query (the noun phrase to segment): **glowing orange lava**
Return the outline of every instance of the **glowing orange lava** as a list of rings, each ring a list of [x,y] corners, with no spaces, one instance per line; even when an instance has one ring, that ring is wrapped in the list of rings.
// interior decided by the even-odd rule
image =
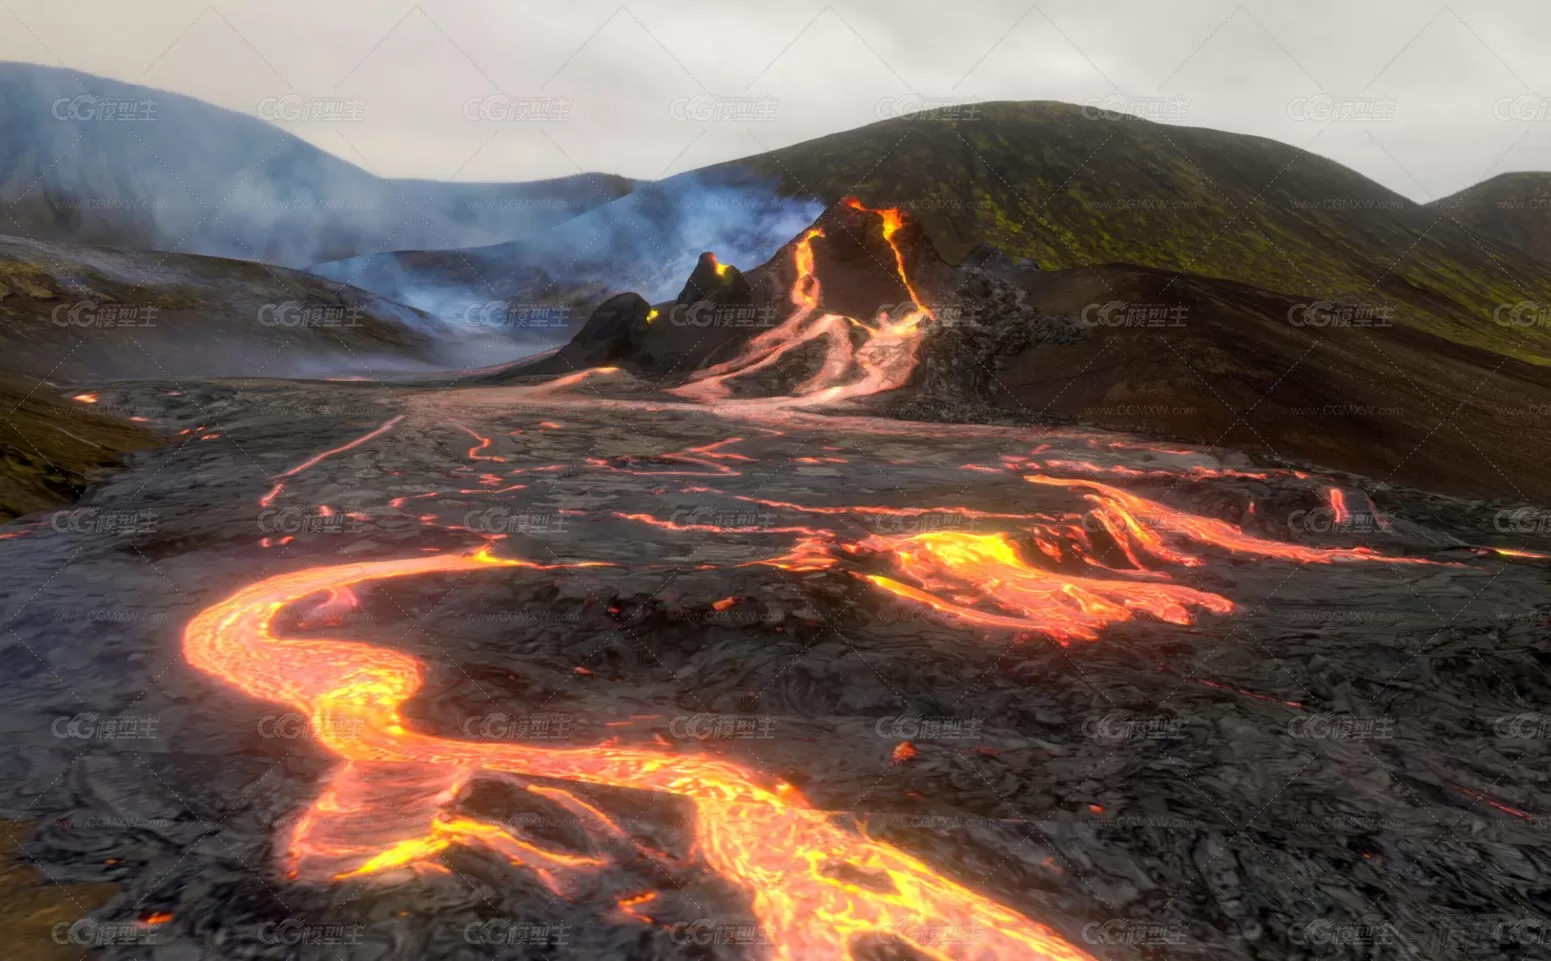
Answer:
[[[480,453],[491,445],[492,438],[481,435],[456,420],[449,420],[450,423],[479,442],[476,446],[470,448],[466,455],[470,460],[480,461],[505,462],[505,458]]]
[[[1349,521],[1351,513],[1347,506],[1344,493],[1340,488],[1331,487],[1327,489],[1327,502],[1330,506],[1336,523],[1341,524]]]
[[[883,222],[882,231],[884,239],[889,243],[895,257],[897,273],[917,310],[935,319],[931,311],[923,306],[917,293],[910,281],[904,263],[903,254],[898,245],[894,240],[894,236],[903,226],[903,214],[896,208],[875,209],[866,207],[856,197],[847,197],[843,202],[851,208],[865,212],[879,215]]]
[[[904,268],[903,255],[893,238],[903,223],[903,215],[896,209],[871,210],[848,198],[847,205],[880,216],[883,236],[894,251],[898,276],[914,306],[896,319],[881,312],[873,326],[839,314],[820,312],[821,286],[814,269],[813,242],[825,236],[822,227],[809,228],[792,248],[796,275],[788,298],[795,309],[783,323],[750,339],[734,358],[700,370],[688,382],[668,392],[703,403],[715,403],[759,410],[825,405],[903,387],[913,371],[926,320],[934,319],[931,311],[922,304]],[[731,381],[765,370],[801,346],[819,340],[825,344],[825,355],[819,370],[784,396],[732,401]],[[861,346],[853,345],[852,329],[863,331]]]
[[[406,727],[401,709],[423,684],[424,667],[410,655],[354,641],[280,636],[272,630],[277,614],[313,596],[387,578],[506,569],[551,569],[483,552],[307,568],[260,581],[203,610],[185,628],[182,651],[190,664],[259,699],[285,704],[310,719],[319,741],[344,762],[288,835],[284,859],[293,876],[322,880],[361,877],[399,869],[442,870],[430,859],[453,844],[480,845],[531,871],[549,888],[564,893],[568,876],[601,867],[604,856],[544,849],[496,824],[464,817],[449,810],[471,778],[522,775],[671,793],[694,803],[695,853],[747,896],[776,958],[785,961],[850,961],[857,938],[889,935],[943,961],[972,959],[1075,961],[1088,957],[1052,931],[945,877],[917,858],[845,828],[828,812],[815,809],[788,783],[771,783],[736,763],[704,755],[613,744],[576,749],[518,743],[463,741],[426,735]],[[963,945],[924,944],[921,934],[948,926],[975,935]],[[594,808],[588,834],[603,842],[628,836]],[[557,788],[528,787],[561,804],[571,795]]]
[[[1551,559],[1551,554],[1522,549],[1502,548],[1486,548],[1482,550],[1489,551],[1504,556],[1529,558],[1530,559]]]
[[[1235,606],[1225,597],[1178,585],[1076,576],[1045,570],[1028,563],[1006,533],[978,534],[944,531],[897,538],[874,536],[858,546],[887,554],[900,574],[913,583],[880,574],[861,575],[880,588],[966,622],[990,627],[1043,632],[1061,641],[1097,639],[1099,629],[1143,612],[1169,624],[1192,624],[1192,608],[1219,614],[1231,613]]]
[[[718,461],[752,462],[754,458],[735,452],[720,450],[725,446],[742,442],[743,437],[731,437],[723,440],[661,455],[660,459],[672,463],[685,463],[707,468],[707,471],[698,471],[671,469],[661,470],[649,470],[623,465],[600,458],[588,458],[584,461],[591,466],[613,471],[617,471],[645,476],[739,476],[742,472]]]
[[[987,512],[971,508],[953,506],[897,508],[863,505],[837,506],[811,506],[782,501],[736,495],[734,499],[776,508],[816,514],[853,514],[886,516],[904,518],[944,514],[950,514],[973,519],[1031,519],[1039,515],[1032,514]]]
[[[1228,615],[1235,607],[1226,597],[1170,583],[1168,573],[1156,565],[1201,566],[1205,560],[1177,543],[1205,545],[1244,555],[1305,563],[1349,561],[1437,564],[1427,559],[1383,555],[1367,548],[1322,549],[1253,537],[1223,521],[1185,513],[1104,484],[1083,480],[1028,476],[1027,482],[1088,490],[1083,496],[1092,506],[1088,515],[999,514],[963,508],[892,508],[865,506],[809,506],[755,498],[738,498],[780,509],[820,514],[894,517],[899,529],[921,529],[915,518],[939,513],[973,522],[989,518],[1026,520],[1018,534],[944,530],[906,534],[870,534],[849,543],[830,530],[808,530],[784,555],[754,562],[796,572],[843,569],[894,595],[938,611],[952,619],[984,627],[1043,633],[1061,642],[1097,639],[1100,628],[1144,614],[1170,624],[1191,625],[1195,610]],[[893,572],[881,573],[866,564],[869,560],[886,562]],[[674,525],[642,515],[632,518],[667,527]],[[1071,574],[1073,567],[1094,569],[1098,574]],[[1110,549],[1119,553],[1112,564],[1101,556]],[[1107,544],[1092,535],[1107,534]]]
[[[618,372],[618,367],[603,367],[589,368],[569,374],[533,386],[514,388],[518,392],[528,394],[545,394],[560,391],[593,377],[613,374]]]
[[[1438,564],[1425,558],[1386,555],[1365,547],[1341,548],[1313,548],[1288,542],[1267,540],[1249,535],[1225,521],[1188,514],[1105,484],[1087,480],[1029,475],[1024,478],[1030,483],[1089,489],[1083,496],[1093,507],[1091,514],[1138,567],[1143,566],[1138,551],[1165,562],[1197,567],[1204,562],[1198,555],[1170,546],[1167,539],[1186,540],[1246,555],[1309,563],[1330,563],[1346,561],[1361,561],[1403,564]]]
[[[397,415],[368,433],[338,447],[317,454],[298,465],[272,478],[276,482],[269,492],[260,499],[261,506],[269,507],[285,486],[284,480],[295,476],[332,456],[355,448],[387,432],[403,420],[406,415]]]

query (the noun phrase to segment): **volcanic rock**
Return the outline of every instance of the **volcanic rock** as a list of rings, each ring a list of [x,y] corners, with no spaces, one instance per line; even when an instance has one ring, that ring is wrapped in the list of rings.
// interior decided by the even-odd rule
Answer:
[[[629,292],[613,296],[597,307],[582,328],[570,342],[556,351],[502,373],[502,379],[541,374],[565,374],[594,367],[609,365],[629,355],[637,344],[645,328],[650,306],[637,293]]]
[[[1031,345],[1073,343],[1084,334],[1070,319],[1043,314],[1020,288],[987,268],[947,265],[917,221],[905,211],[871,208],[851,196],[830,208],[769,261],[746,274],[704,252],[674,302],[658,305],[649,316],[639,298],[629,301],[628,317],[616,314],[624,301],[617,297],[602,308],[565,349],[520,370],[522,374],[559,373],[615,362],[638,375],[662,383],[684,383],[700,370],[735,357],[750,340],[787,322],[810,296],[816,312],[842,315],[861,322],[849,330],[853,350],[867,342],[870,327],[924,310],[918,365],[906,392],[897,391],[884,402],[896,404],[912,399],[938,406],[985,406],[995,389],[994,371]],[[783,394],[815,374],[825,362],[827,340],[813,339],[732,385],[737,397]],[[809,269],[816,282],[800,280]]]
[[[687,306],[697,302],[706,301],[721,304],[739,304],[749,302],[751,292],[747,281],[735,266],[719,264],[713,252],[702,252],[695,267],[676,300],[676,304]]]
[[[981,243],[971,248],[962,261],[961,266],[982,269],[1014,282],[1024,273],[1038,271],[1040,265],[1028,258],[1014,259],[1006,254],[1001,248]]]
[[[927,404],[988,402],[997,391],[996,372],[1006,367],[1011,359],[1035,344],[1073,344],[1083,339],[1086,333],[1072,318],[1044,313],[1030,301],[1024,291],[986,269],[960,267],[954,298],[937,309],[936,323],[928,329],[920,349],[915,374],[906,388],[913,401]]]

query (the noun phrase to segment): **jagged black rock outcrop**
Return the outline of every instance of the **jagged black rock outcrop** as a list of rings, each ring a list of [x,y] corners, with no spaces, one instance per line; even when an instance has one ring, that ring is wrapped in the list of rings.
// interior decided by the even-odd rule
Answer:
[[[613,296],[597,307],[582,328],[565,346],[550,354],[506,372],[502,377],[515,377],[545,374],[564,374],[588,368],[611,365],[629,356],[637,345],[651,306],[638,294],[631,292]]]

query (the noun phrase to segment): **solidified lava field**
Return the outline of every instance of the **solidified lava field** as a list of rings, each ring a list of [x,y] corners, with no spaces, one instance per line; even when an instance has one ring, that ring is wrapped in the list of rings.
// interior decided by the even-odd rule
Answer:
[[[24,850],[53,881],[117,881],[121,893],[81,923],[82,942],[108,958],[608,959],[1533,957],[1544,946],[1525,925],[1547,907],[1545,672],[1551,612],[1543,544],[1495,550],[1494,507],[1392,489],[1373,502],[1352,479],[1254,465],[1243,455],[1079,429],[919,423],[759,406],[697,406],[613,368],[498,387],[204,382],[101,384],[103,405],[151,410],[180,443],[136,456],[73,510],[11,528],[4,671],[7,814],[38,822]]]

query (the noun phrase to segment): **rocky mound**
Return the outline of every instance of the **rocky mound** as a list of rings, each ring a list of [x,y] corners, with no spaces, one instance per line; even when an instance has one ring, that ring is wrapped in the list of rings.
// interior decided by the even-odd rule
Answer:
[[[419,311],[347,285],[281,267],[220,258],[41,242],[0,236],[0,344],[7,367],[22,373],[65,381],[184,376],[303,376],[331,372],[370,377],[377,372],[466,365],[446,327]],[[521,348],[498,333],[489,332],[489,363],[521,354]]]

